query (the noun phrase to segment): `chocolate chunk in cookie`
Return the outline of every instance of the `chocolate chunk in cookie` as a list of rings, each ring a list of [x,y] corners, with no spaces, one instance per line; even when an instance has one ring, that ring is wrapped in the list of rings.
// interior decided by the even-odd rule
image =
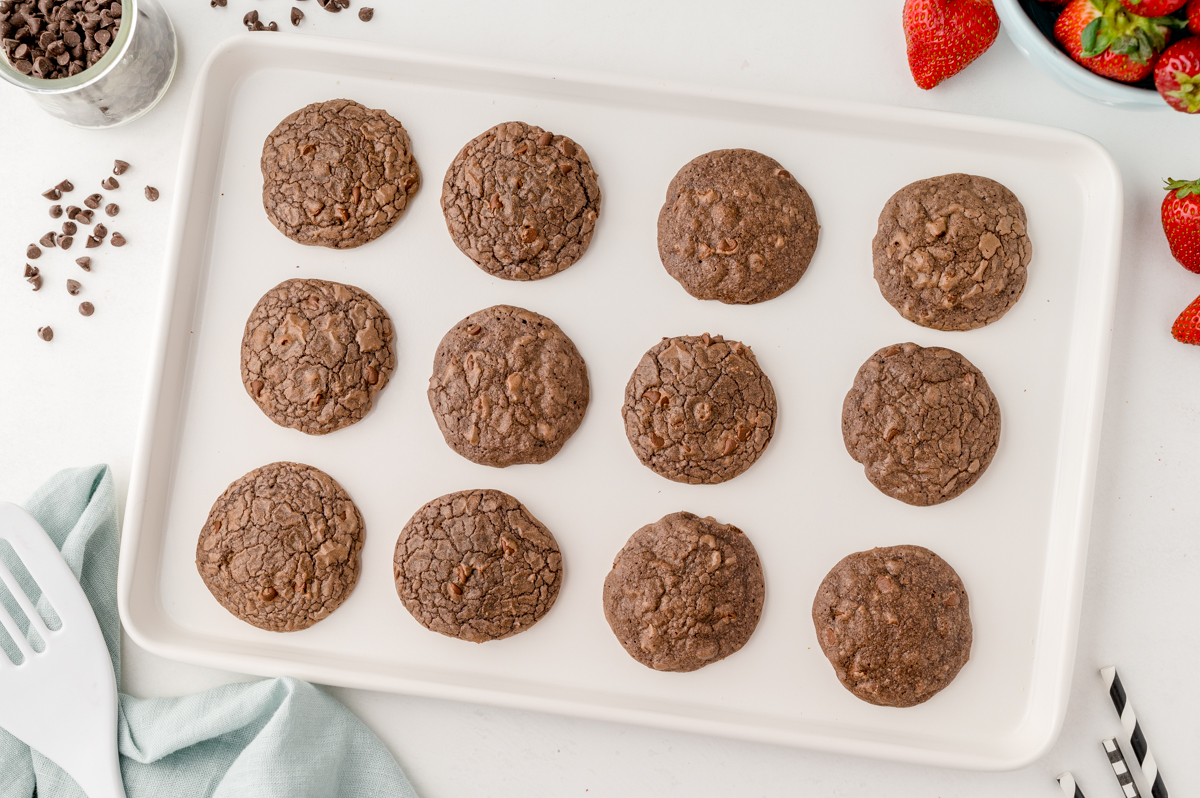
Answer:
[[[982,476],[996,453],[1002,424],[999,405],[984,376],[962,355],[949,349],[905,343],[886,347],[873,354],[859,370],[843,404],[842,429],[847,452],[863,466],[867,477],[881,492],[913,506],[937,505],[961,494]]]
[[[346,600],[358,580],[365,529],[361,515],[349,496],[333,478],[312,466],[279,461],[252,471],[232,483],[213,505],[197,541],[196,563],[201,577],[218,602],[237,618],[264,630],[280,632],[303,630],[328,616]]]
[[[519,307],[499,305],[476,312],[459,322],[442,339],[436,353],[428,390],[429,404],[448,446],[472,462],[496,467],[542,463],[554,457],[580,425],[591,395],[585,362],[569,337],[550,319]]]
[[[844,687],[860,699],[881,706],[910,707],[928,700],[951,682],[969,659],[973,637],[967,594],[955,570],[934,552],[919,546],[903,545],[850,554],[838,563],[823,580],[813,601],[812,616],[818,641]]]
[[[262,153],[263,203],[270,221],[289,238],[302,244],[341,248],[359,247],[383,234],[401,216],[420,184],[420,172],[412,153],[410,138],[401,123],[384,111],[370,109],[350,100],[340,99],[310,105],[288,116],[267,136]]]
[[[448,494],[428,503],[413,515],[401,532],[395,548],[394,575],[397,592],[408,611],[425,627],[445,635],[477,643],[505,638],[528,629],[549,611],[559,592],[562,579],[562,557],[553,534],[513,497],[497,490],[471,490]]]
[[[770,380],[760,368],[752,351],[741,343],[708,335],[665,338],[643,356],[627,385],[622,413],[628,440],[642,464],[672,481],[696,484],[716,484],[732,479],[750,467],[763,453],[773,434],[777,412],[776,399]]]
[[[241,374],[247,393],[274,423],[315,435],[330,433],[359,421],[370,411],[375,395],[386,385],[395,363],[392,322],[383,308],[368,293],[351,285],[312,279],[291,279],[280,284],[261,297],[246,323],[241,350]]]
[[[964,174],[951,174],[913,182],[891,197],[881,213],[873,246],[874,274],[884,298],[907,319],[922,326],[951,332],[980,328],[1001,318],[1019,299],[1025,286],[1032,248],[1026,229],[1027,220],[1023,206],[1008,188],[989,178]]]
[[[448,229],[457,247],[487,273],[509,280],[536,280],[554,275],[575,263],[589,247],[600,209],[601,196],[596,173],[585,150],[569,138],[520,122],[509,122],[495,126],[471,141],[459,152],[445,175],[441,203]]]
[[[735,653],[748,641],[759,621],[764,601],[764,578],[757,552],[748,537],[738,528],[686,512],[676,512],[636,531],[615,559],[603,588],[604,615],[620,643],[635,660],[657,671],[691,672]]]
[[[752,150],[736,149],[710,152],[686,164],[671,181],[658,220],[658,250],[665,269],[695,298],[734,304],[751,304],[769,300],[792,288],[805,272],[816,249],[819,229],[813,204],[805,189],[776,160]]]

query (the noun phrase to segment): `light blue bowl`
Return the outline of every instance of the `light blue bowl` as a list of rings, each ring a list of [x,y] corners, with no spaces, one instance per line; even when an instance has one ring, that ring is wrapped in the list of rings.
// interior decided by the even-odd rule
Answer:
[[[1135,110],[1168,110],[1168,106],[1157,92],[1127,85],[1096,75],[1074,61],[1044,36],[1016,0],[992,0],[1003,27],[1017,48],[1033,65],[1063,85],[1093,100],[1114,107]]]

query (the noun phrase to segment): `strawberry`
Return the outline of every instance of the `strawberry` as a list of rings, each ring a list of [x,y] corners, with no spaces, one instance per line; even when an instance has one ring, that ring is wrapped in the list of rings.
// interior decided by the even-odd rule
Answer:
[[[1189,0],[1186,8],[1186,12],[1188,29],[1193,33],[1200,34],[1200,0]]]
[[[1200,273],[1200,181],[1187,181],[1168,179],[1166,189],[1168,193],[1161,206],[1161,215],[1164,232],[1167,238],[1172,254],[1179,263],[1191,271]]]
[[[1200,297],[1197,297],[1177,318],[1172,328],[1172,334],[1174,338],[1182,343],[1200,345]]]
[[[1172,28],[1181,26],[1183,21],[1170,17],[1144,17],[1128,12],[1119,0],[1071,0],[1055,22],[1055,36],[1073,58],[1094,73],[1124,82],[1136,82],[1150,75],[1159,53],[1166,47]]]
[[[985,52],[997,38],[1000,22],[991,0],[906,0],[903,9],[903,25],[906,37],[908,58],[911,74],[919,87],[928,90],[960,71]]]
[[[1160,57],[1154,72],[1155,86],[1166,102],[1177,111],[1193,114],[1200,112],[1200,37],[1189,37],[1167,48]]]
[[[1171,14],[1184,6],[1188,0],[1121,0],[1126,9],[1135,14],[1145,17],[1157,17]]]

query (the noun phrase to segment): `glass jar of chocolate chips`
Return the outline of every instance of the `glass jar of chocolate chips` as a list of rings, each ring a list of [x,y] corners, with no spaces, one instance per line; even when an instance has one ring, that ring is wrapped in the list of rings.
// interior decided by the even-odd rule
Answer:
[[[0,77],[24,90],[47,112],[71,124],[86,128],[107,128],[134,120],[152,108],[168,89],[177,64],[177,40],[170,19],[156,0],[0,0]]]

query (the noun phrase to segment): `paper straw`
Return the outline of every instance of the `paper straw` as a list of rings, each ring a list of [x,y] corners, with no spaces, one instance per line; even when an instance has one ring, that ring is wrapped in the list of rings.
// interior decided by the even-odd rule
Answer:
[[[1168,794],[1153,754],[1149,751],[1146,740],[1115,668],[1110,666],[1101,669],[1100,674],[1104,680],[1115,708],[1119,715],[1125,736],[1142,770],[1147,782],[1151,784],[1151,795],[1155,798],[1168,798]]]
[[[1086,798],[1086,797],[1076,782],[1073,776],[1070,772],[1064,772],[1056,778],[1064,794],[1069,798]]]

